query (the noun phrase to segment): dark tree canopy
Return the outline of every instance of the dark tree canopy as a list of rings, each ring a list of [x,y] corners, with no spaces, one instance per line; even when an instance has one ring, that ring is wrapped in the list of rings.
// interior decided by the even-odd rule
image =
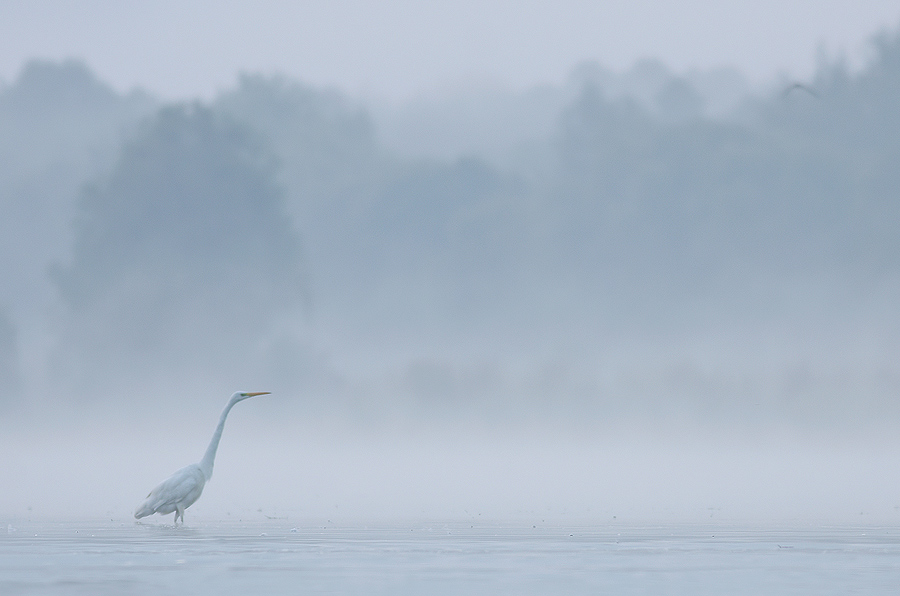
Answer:
[[[285,312],[300,307],[304,298],[299,243],[285,213],[281,191],[275,183],[262,146],[247,131],[201,106],[164,108],[124,150],[110,176],[84,191],[77,224],[72,264],[55,272],[59,289],[70,310],[72,321],[66,347],[88,360],[112,358],[126,369],[156,370],[160,363],[169,368],[198,366],[209,369],[228,365],[265,337],[274,321]]]

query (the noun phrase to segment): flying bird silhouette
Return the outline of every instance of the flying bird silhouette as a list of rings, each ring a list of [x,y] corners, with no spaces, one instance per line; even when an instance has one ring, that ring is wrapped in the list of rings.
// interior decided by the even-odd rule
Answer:
[[[799,82],[795,82],[787,87],[783,92],[782,95],[783,98],[787,98],[793,91],[802,91],[807,93],[813,97],[818,98],[820,97],[818,93],[814,89],[809,86]]]
[[[162,515],[175,512],[174,522],[177,524],[179,516],[184,524],[184,511],[200,497],[205,485],[211,478],[216,454],[227,416],[236,403],[255,396],[268,394],[271,392],[257,392],[253,393],[237,392],[232,395],[222,413],[204,456],[200,462],[186,466],[178,470],[151,491],[144,502],[137,507],[134,513],[135,518],[139,519],[157,513]]]

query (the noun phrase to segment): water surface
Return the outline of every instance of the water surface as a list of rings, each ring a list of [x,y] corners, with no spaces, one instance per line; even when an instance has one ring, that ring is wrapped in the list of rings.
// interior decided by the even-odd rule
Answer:
[[[0,534],[0,594],[320,594],[769,594],[895,594],[900,583],[900,532],[891,527],[806,525],[773,527],[681,524],[639,526],[582,524],[569,526],[516,523],[421,523],[342,526],[268,520],[258,521],[204,522],[175,527],[161,522],[141,523],[114,521],[49,522],[13,521]]]

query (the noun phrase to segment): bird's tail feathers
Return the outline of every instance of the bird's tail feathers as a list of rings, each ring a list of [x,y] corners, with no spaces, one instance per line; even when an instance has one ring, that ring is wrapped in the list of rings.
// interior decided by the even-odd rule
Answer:
[[[137,507],[134,513],[134,518],[139,519],[152,515],[155,511],[154,507],[150,504],[148,500],[143,503]]]

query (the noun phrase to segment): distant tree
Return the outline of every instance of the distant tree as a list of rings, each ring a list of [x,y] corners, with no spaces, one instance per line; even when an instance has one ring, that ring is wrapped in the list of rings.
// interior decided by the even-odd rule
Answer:
[[[894,166],[900,151],[900,113],[896,99],[900,89],[900,31],[878,35],[872,42],[872,57],[864,67],[854,73],[843,60],[823,61],[811,85],[817,94],[797,93],[759,102],[756,112],[761,117],[755,128],[773,144],[781,162],[791,168],[787,177],[792,189],[784,203],[784,211],[794,222],[793,228],[803,234],[815,237],[816,257],[853,276],[880,276],[900,272],[900,237],[894,224],[900,217],[900,170]]]
[[[502,213],[498,212],[497,197],[507,191],[510,183],[487,163],[476,158],[462,158],[451,164],[425,162],[410,164],[388,185],[372,205],[373,209],[366,219],[369,237],[374,249],[380,252],[385,263],[413,271],[421,267],[452,266],[455,260],[464,259],[471,266],[485,265],[482,257],[470,258],[488,247],[490,236],[489,228],[503,225]]]
[[[123,133],[154,108],[154,101],[145,94],[137,91],[122,97],[97,77],[84,63],[74,60],[59,62],[34,60],[27,62],[14,83],[0,92],[0,177],[18,177],[39,172],[49,164],[76,166],[81,169],[111,157]]]
[[[55,279],[69,315],[64,341],[64,358],[72,364],[75,378],[128,375],[138,379],[168,374],[172,380],[183,374],[228,376],[246,364],[279,318],[301,306],[305,297],[299,243],[285,212],[281,190],[273,181],[274,174],[262,145],[243,128],[201,106],[173,106],[161,110],[125,148],[110,175],[84,191],[76,224],[72,263],[55,271]]]
[[[900,150],[900,115],[895,98],[900,85],[900,33],[878,37],[872,62],[855,74],[839,63],[823,65],[813,84],[817,95],[778,93],[748,105],[741,119],[726,121],[697,116],[697,98],[681,83],[662,88],[659,115],[635,102],[609,99],[588,80],[582,92],[562,114],[557,142],[558,171],[543,204],[558,233],[549,246],[560,266],[602,305],[619,297],[610,312],[637,312],[636,320],[653,320],[648,312],[675,320],[679,301],[688,309],[736,313],[753,311],[746,300],[760,300],[760,288],[770,288],[773,294],[786,288],[813,288],[865,292],[872,282],[893,284],[900,269],[900,238],[895,223],[900,217],[900,170],[893,165]]]
[[[242,75],[237,88],[220,95],[212,106],[215,111],[244,124],[267,143],[278,161],[278,179],[284,187],[286,208],[311,255],[308,264],[311,278],[316,280],[310,299],[312,310],[320,314],[346,299],[351,286],[371,270],[370,254],[357,252],[360,229],[366,227],[372,205],[386,181],[393,176],[396,166],[382,156],[376,140],[374,128],[367,112],[335,91],[318,89],[280,76]]]
[[[657,109],[663,119],[673,122],[681,122],[698,119],[703,115],[704,105],[704,100],[688,81],[680,78],[674,78],[657,92],[654,97]]]
[[[678,118],[662,119],[633,101],[609,101],[589,84],[562,115],[557,143],[559,168],[545,202],[549,220],[556,228],[549,250],[558,264],[554,273],[577,285],[570,293],[589,295],[602,313],[610,313],[616,324],[662,326],[661,319],[678,321],[682,310],[695,310],[701,300],[726,309],[732,297],[744,295],[759,275],[782,274],[794,260],[798,247],[808,246],[808,236],[792,234],[794,221],[786,218],[783,204],[796,199],[792,161],[778,158],[780,146],[746,126],[699,117],[677,122]]]
[[[378,151],[373,126],[367,113],[336,92],[316,89],[281,77],[266,77],[259,75],[243,75],[237,88],[220,96],[213,105],[215,110],[245,124],[265,138],[280,160],[280,175],[286,186],[290,210],[303,223],[315,227],[340,210],[341,203],[354,200],[362,193],[369,192],[372,178],[379,175]]]
[[[71,224],[82,184],[111,168],[123,139],[153,108],[153,101],[139,92],[121,96],[94,75],[83,63],[71,60],[62,62],[32,61],[26,63],[13,83],[0,89],[0,253],[3,257],[0,261],[0,301],[19,316],[38,320],[46,315],[54,290],[45,273],[50,263],[67,259],[71,245]],[[19,325],[20,330],[34,329],[35,325]]]

